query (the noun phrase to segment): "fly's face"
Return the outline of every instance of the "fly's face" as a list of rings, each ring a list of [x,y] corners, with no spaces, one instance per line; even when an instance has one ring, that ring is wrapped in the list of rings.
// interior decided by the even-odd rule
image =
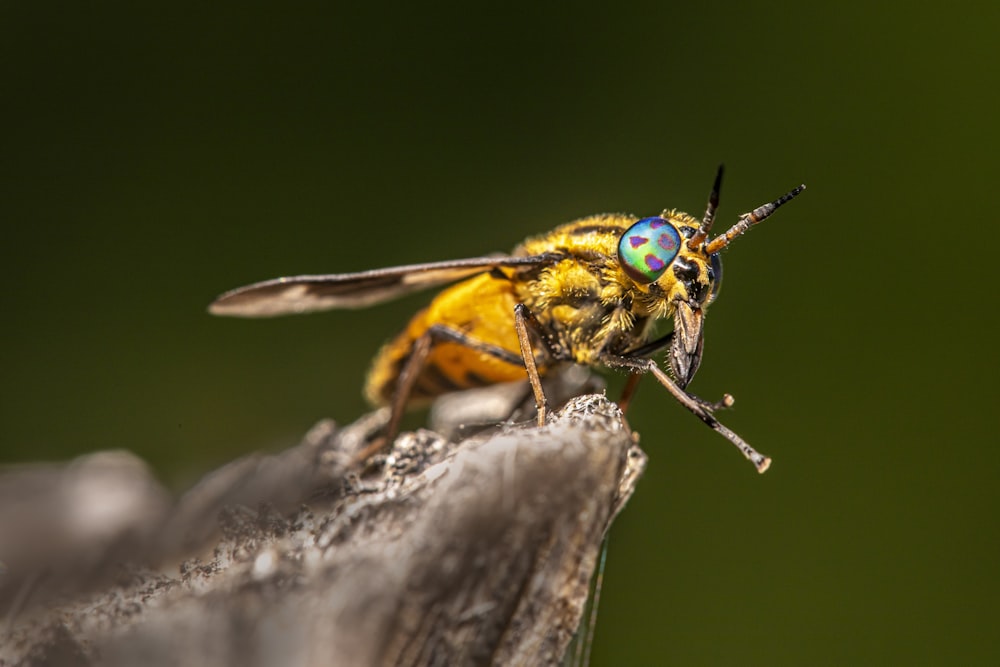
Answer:
[[[716,297],[721,286],[722,264],[719,253],[732,241],[751,227],[767,218],[779,207],[799,194],[805,186],[796,188],[780,198],[741,216],[737,223],[723,234],[713,239],[708,238],[718,205],[722,174],[720,166],[709,200],[704,219],[700,222],[685,214],[667,210],[660,216],[641,219],[624,232],[618,245],[618,259],[623,270],[641,292],[662,301],[674,319],[674,330],[669,353],[670,367],[680,387],[687,386],[697,370],[702,356],[705,309]]]
[[[618,248],[619,264],[640,291],[666,305],[667,311],[674,317],[674,333],[668,357],[672,372],[682,387],[689,383],[699,366],[703,347],[704,313],[707,307],[715,298],[721,285],[722,269],[720,255],[705,253],[705,243],[690,241],[706,238],[699,234],[703,224],[685,214],[666,210],[662,215],[639,220],[622,235]]]

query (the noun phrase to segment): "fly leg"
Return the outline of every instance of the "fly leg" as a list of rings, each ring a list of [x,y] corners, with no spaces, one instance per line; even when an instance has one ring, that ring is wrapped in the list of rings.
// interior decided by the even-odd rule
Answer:
[[[617,403],[618,406],[623,415],[627,412],[628,408],[638,389],[642,374],[637,372],[631,372],[628,378]]]
[[[624,356],[630,358],[643,358],[648,357],[670,346],[673,340],[675,332],[671,332],[662,337],[626,352]],[[626,411],[638,388],[639,381],[643,372],[632,372],[628,379],[618,404],[623,413]],[[700,404],[708,411],[731,408],[734,403],[734,398],[729,394],[725,394],[721,400],[714,402],[710,402],[688,393],[689,397]],[[677,385],[683,390],[685,386]]]
[[[674,332],[672,331],[667,334],[655,340],[645,344],[626,353],[626,356],[633,357],[647,357],[652,355],[667,347],[671,344],[674,337]],[[644,373],[632,371],[627,380],[617,404],[622,413],[625,414],[638,389],[639,383],[643,374]]]
[[[637,372],[632,372],[627,379],[617,404],[623,415],[626,413],[637,392],[643,373]],[[736,400],[729,394],[724,394],[722,400],[711,402],[689,393],[687,395],[708,411],[712,411],[731,408]]]
[[[463,333],[442,325],[438,324],[430,327],[414,341],[409,355],[400,371],[390,407],[390,418],[383,435],[375,439],[356,456],[356,460],[363,461],[385,448],[396,437],[409,399],[431,352],[435,345],[442,342],[453,342],[500,359],[514,365],[523,365],[522,357],[503,348],[474,339]]]
[[[391,404],[389,421],[383,435],[377,437],[356,456],[357,462],[362,462],[383,449],[394,440],[397,434],[407,401],[431,350],[434,342],[430,330],[415,340],[405,364],[400,372]]]
[[[518,303],[514,310],[516,331],[524,366],[533,392],[536,404],[538,426],[544,426],[548,407],[546,398],[542,386],[529,334],[529,329],[542,344],[553,359],[560,360],[568,358],[568,354],[561,350],[533,313],[522,303]]]
[[[635,373],[651,373],[675,398],[679,402],[708,426],[734,444],[755,467],[761,474],[767,470],[771,462],[770,458],[758,452],[738,435],[714,418],[712,405],[690,395],[675,382],[654,360],[646,358],[636,358],[606,354],[600,359],[606,366],[629,370]]]

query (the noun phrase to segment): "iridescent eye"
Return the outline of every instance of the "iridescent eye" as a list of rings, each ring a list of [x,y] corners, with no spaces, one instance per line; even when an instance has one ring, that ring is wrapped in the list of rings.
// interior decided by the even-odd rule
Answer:
[[[715,300],[721,288],[723,274],[723,270],[721,256],[718,252],[710,256],[711,270],[713,281],[711,292],[708,300],[709,304]]]
[[[666,270],[679,252],[681,241],[680,233],[665,219],[660,217],[651,217],[640,220],[627,229],[620,239],[618,247],[618,256],[621,267],[630,278],[639,284],[648,284],[656,281]]]

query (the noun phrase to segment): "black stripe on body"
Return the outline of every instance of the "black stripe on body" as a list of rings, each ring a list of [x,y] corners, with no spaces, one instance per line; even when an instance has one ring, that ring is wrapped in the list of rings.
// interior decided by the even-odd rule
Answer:
[[[569,236],[579,236],[596,233],[597,234],[605,234],[619,236],[625,231],[625,227],[618,225],[596,224],[587,224],[566,231]]]
[[[432,397],[442,394],[457,391],[468,387],[458,384],[442,372],[433,362],[429,362],[424,367],[420,373],[414,388],[413,394],[417,396]]]

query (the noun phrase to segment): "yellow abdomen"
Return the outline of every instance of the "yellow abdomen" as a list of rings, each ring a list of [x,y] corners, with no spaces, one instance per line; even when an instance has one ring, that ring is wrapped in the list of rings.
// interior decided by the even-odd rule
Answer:
[[[448,340],[436,340],[409,398],[409,403],[425,402],[444,393],[496,383],[525,379],[525,368],[512,360],[521,358],[513,317],[516,300],[511,281],[501,274],[485,273],[459,283],[441,292],[428,307],[413,317],[405,331],[384,346],[375,359],[367,379],[365,394],[368,400],[376,405],[389,403],[395,391],[400,372],[411,354],[414,343],[434,325],[440,325],[473,341],[509,353],[507,359]]]

